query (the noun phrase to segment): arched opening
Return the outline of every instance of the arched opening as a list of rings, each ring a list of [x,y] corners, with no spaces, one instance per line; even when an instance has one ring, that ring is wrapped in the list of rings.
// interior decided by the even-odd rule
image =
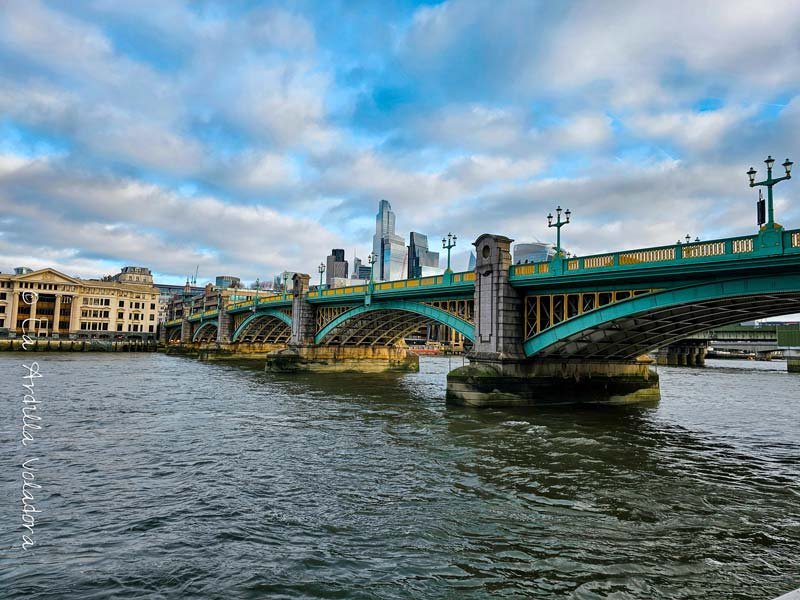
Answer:
[[[287,314],[276,311],[272,311],[265,313],[256,313],[245,318],[237,327],[232,338],[232,342],[251,343],[265,343],[280,344],[287,343],[291,335],[291,319]]]
[[[524,345],[525,355],[550,358],[568,358],[629,360],[658,347],[682,340],[690,335],[725,325],[800,312],[800,276],[796,275],[779,276],[721,281],[666,290],[649,294],[590,311],[579,316],[562,322],[527,340]]]

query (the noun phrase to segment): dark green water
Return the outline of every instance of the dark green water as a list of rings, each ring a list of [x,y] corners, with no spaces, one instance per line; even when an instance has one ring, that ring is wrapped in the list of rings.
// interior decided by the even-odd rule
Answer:
[[[152,354],[76,354],[0,355],[0,380],[3,384],[0,598],[616,598],[773,598],[800,585],[800,376],[785,373],[785,363],[714,363],[710,369],[661,369],[663,400],[654,408],[472,410],[446,407],[443,398],[448,359],[423,358],[421,374],[396,376],[275,377],[250,369]],[[21,448],[24,361],[38,360],[41,374],[34,389],[43,426],[27,449]],[[34,457],[36,469],[34,548],[22,551],[22,461]]]

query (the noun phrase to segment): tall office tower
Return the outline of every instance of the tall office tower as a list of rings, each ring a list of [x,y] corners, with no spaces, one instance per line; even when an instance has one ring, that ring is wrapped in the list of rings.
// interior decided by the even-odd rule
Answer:
[[[439,267],[439,253],[428,250],[428,241],[426,235],[416,232],[411,232],[408,249],[408,278],[415,278],[442,273]]]
[[[342,249],[332,249],[331,253],[326,260],[326,283],[328,287],[332,287],[333,281],[335,279],[347,278],[348,274],[348,264],[345,258],[345,251]]]
[[[467,271],[474,271],[476,266],[476,257],[475,253],[471,251],[470,254]]]
[[[388,281],[402,279],[406,276],[406,265],[407,251],[403,237],[395,235],[395,215],[389,202],[381,199],[376,217],[376,229],[373,238],[373,251],[376,257],[376,262],[374,268],[374,276],[375,280]]]

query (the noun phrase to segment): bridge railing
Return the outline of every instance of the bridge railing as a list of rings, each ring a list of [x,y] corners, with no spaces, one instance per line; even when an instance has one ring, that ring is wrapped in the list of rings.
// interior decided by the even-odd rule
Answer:
[[[267,305],[267,304],[284,301],[290,302],[293,298],[293,294],[290,293],[285,296],[281,295],[268,296],[257,300],[257,306]],[[250,299],[229,305],[227,311],[253,307],[256,303],[256,299]]]
[[[605,270],[664,266],[672,264],[683,264],[754,257],[759,255],[756,244],[758,235],[741,237],[646,248],[563,259],[563,274],[586,273]],[[515,265],[511,266],[511,276],[515,278],[525,278],[554,274],[551,261]],[[783,235],[783,248],[789,252],[800,252],[800,231],[785,231]]]
[[[440,275],[377,283],[373,283],[373,293],[377,295],[383,293],[407,289],[428,288],[443,286],[458,285],[474,281],[475,277],[474,271],[452,273],[452,278],[449,282],[445,275]],[[333,298],[343,296],[362,296],[368,292],[369,284],[358,285],[327,289],[321,291],[312,291],[307,295],[311,298]]]

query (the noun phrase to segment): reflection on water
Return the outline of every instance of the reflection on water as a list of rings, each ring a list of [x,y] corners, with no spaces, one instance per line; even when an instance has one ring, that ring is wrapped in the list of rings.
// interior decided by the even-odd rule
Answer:
[[[785,372],[785,363],[710,361],[707,369],[660,368],[663,400],[655,407],[511,409],[477,410],[444,406],[444,377],[461,359],[423,357],[418,375],[275,376],[245,365],[219,365],[160,355],[41,355],[44,428],[36,442],[42,458],[42,515],[36,530],[38,547],[32,552],[11,549],[0,560],[0,586],[13,598],[259,598],[558,597],[595,598],[771,598],[800,585],[797,556],[800,539],[800,441],[797,436],[800,377]],[[20,484],[17,456],[5,453],[2,546],[15,547],[22,532],[18,503]],[[2,436],[7,448],[15,443],[22,393],[12,382]],[[0,356],[2,381],[18,380],[19,355]]]

